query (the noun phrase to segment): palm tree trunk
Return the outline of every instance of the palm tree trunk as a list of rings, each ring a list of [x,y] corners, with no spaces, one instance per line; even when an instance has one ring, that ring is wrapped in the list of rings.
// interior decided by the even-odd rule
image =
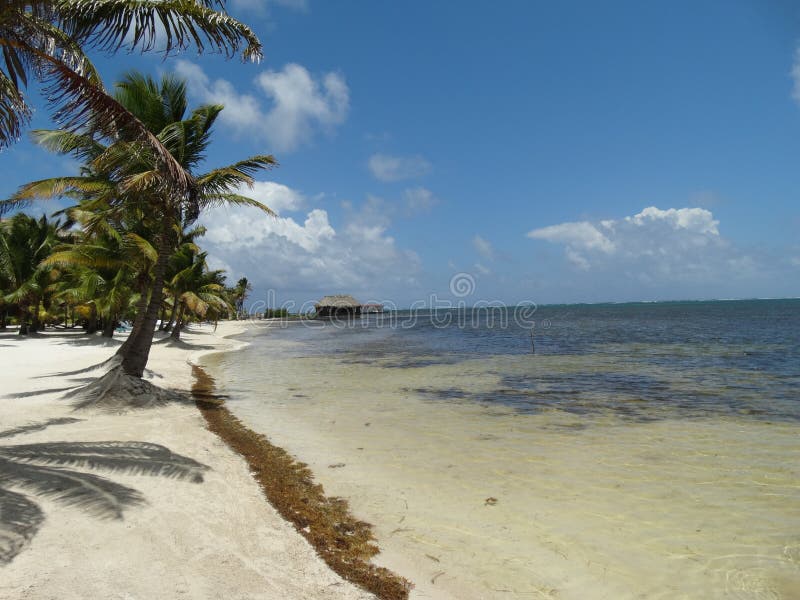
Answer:
[[[26,307],[20,304],[19,311],[19,328],[18,335],[27,335],[29,331],[28,316],[28,311]]]
[[[162,303],[164,278],[171,254],[168,240],[169,224],[165,218],[162,232],[159,236],[157,247],[158,253],[158,259],[153,270],[153,279],[150,299],[139,330],[135,336],[132,332],[127,349],[124,353],[121,366],[127,375],[141,378],[148,360],[154,334],[155,326]]]
[[[141,329],[147,311],[149,296],[147,287],[145,285],[141,292],[141,297],[136,307],[136,312],[130,333],[129,333],[128,337],[118,349],[115,355],[124,356],[127,352],[133,340],[138,334]]]
[[[107,319],[105,326],[102,333],[102,337],[112,338],[115,330],[116,322],[116,315],[110,314]]]
[[[166,330],[167,325],[166,321],[167,305],[166,302],[162,303],[162,307],[160,315],[160,323],[159,330],[163,331]]]
[[[93,302],[91,305],[87,328],[87,334],[92,335],[97,331],[97,310],[96,306]]]
[[[41,303],[41,299],[38,295],[35,300],[33,313],[32,318],[32,323],[29,331],[32,333],[38,332],[41,327],[39,315],[39,311]]]
[[[176,313],[177,315],[179,305],[181,304],[176,297],[174,302],[169,321],[164,330],[168,332],[172,331],[174,326],[176,322]]]
[[[0,311],[0,330],[4,330],[7,329],[7,311],[6,307],[3,307],[2,311]]]
[[[180,337],[180,333],[182,328],[183,322],[184,306],[182,302],[177,303],[180,305],[174,326],[171,335],[171,339],[178,340]]]

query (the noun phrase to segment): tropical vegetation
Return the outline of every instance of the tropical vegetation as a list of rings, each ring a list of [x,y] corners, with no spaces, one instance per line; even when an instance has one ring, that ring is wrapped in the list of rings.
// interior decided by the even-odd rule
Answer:
[[[2,0],[0,8],[0,149],[14,144],[29,121],[32,110],[25,94],[31,79],[39,82],[60,129],[33,131],[33,140],[50,151],[73,156],[82,164],[79,174],[33,182],[21,187],[14,196],[0,204],[0,218],[40,198],[66,197],[74,203],[53,221],[19,214],[0,222],[0,327],[6,327],[11,317],[20,323],[20,334],[35,332],[48,323],[72,326],[81,322],[90,334],[100,328],[110,338],[118,324],[129,320],[132,331],[118,352],[121,373],[140,379],[144,371],[159,316],[172,315],[165,327],[177,338],[186,321],[197,318],[219,318],[240,311],[248,285],[225,288],[223,273],[207,269],[206,256],[191,238],[201,235],[195,224],[203,209],[224,204],[249,205],[271,214],[268,208],[238,192],[253,183],[253,174],[276,164],[272,155],[255,156],[209,172],[200,172],[215,121],[224,107],[210,104],[188,111],[185,84],[168,74],[159,81],[132,71],[108,93],[86,50],[114,53],[118,50],[157,50],[167,56],[194,46],[249,60],[261,59],[262,45],[250,28],[225,14],[223,0]]]
[[[211,139],[214,124],[224,107],[217,105],[204,105],[188,111],[185,82],[166,74],[159,81],[137,72],[128,73],[116,86],[114,100],[144,123],[192,180],[193,193],[187,196],[175,195],[171,188],[155,185],[158,156],[123,137],[109,138],[91,130],[92,119],[83,131],[39,130],[32,132],[33,139],[46,149],[82,160],[80,175],[50,178],[25,184],[6,202],[21,207],[35,199],[61,197],[72,199],[76,203],[60,213],[66,216],[71,232],[58,237],[58,225],[19,214],[2,225],[2,256],[5,312],[14,306],[21,322],[31,324],[20,328],[21,334],[37,328],[42,316],[61,323],[60,315],[81,314],[89,333],[100,327],[110,337],[120,320],[132,321],[132,331],[119,352],[125,373],[141,378],[159,316],[171,315],[165,327],[177,339],[186,321],[196,318],[218,318],[239,314],[250,285],[245,277],[234,287],[226,290],[223,272],[210,270],[196,240],[206,231],[195,223],[204,208],[222,205],[247,205],[272,215],[269,207],[238,193],[241,188],[253,184],[253,174],[276,164],[272,155],[258,155],[203,173],[198,172]]]

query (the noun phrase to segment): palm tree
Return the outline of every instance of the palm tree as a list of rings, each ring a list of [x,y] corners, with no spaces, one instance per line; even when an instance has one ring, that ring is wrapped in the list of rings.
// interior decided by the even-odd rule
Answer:
[[[236,286],[231,291],[231,295],[235,308],[236,319],[241,318],[244,311],[244,303],[250,291],[252,291],[252,286],[246,277],[242,277],[237,282]]]
[[[83,236],[73,243],[57,247],[41,264],[56,266],[76,272],[77,276],[66,277],[56,297],[69,299],[74,303],[89,305],[93,316],[97,314],[104,323],[103,332],[104,337],[112,337],[115,325],[128,309],[133,298],[146,291],[143,284],[147,279],[140,274],[147,274],[157,258],[156,251],[145,238],[134,231],[129,221],[131,215],[124,215],[128,219],[112,220],[110,211],[98,209],[98,205],[91,200],[60,212],[66,213],[71,221],[81,226]],[[89,334],[95,331],[95,319],[90,317]]]
[[[205,226],[191,226],[189,227],[181,227],[177,248],[170,259],[165,276],[166,283],[165,288],[166,293],[162,308],[161,318],[162,322],[161,329],[170,333],[175,323],[179,304],[176,300],[179,294],[171,283],[179,272],[191,264],[193,256],[200,252],[196,239],[206,234]],[[165,322],[167,308],[171,309],[168,321]]]
[[[13,276],[10,259],[11,253],[7,238],[7,227],[5,222],[0,217],[0,331],[7,328],[8,305],[4,298],[11,290]]]
[[[243,60],[261,60],[262,45],[250,28],[224,13],[224,0],[109,0],[99,1],[71,0],[4,0],[0,9],[0,45],[4,60],[0,69],[0,147],[7,146],[19,137],[32,114],[23,92],[31,76],[43,83],[49,100],[57,106],[56,117],[72,129],[83,127],[86,115],[93,113],[96,127],[105,135],[111,135],[121,128],[156,151],[172,176],[185,185],[189,183],[175,162],[146,128],[127,111],[106,94],[96,70],[85,53],[86,48],[113,53],[125,44],[131,50],[149,51],[157,47],[167,55],[195,46],[201,52],[207,48],[230,57],[241,51]]]
[[[50,222],[45,215],[38,219],[22,214],[18,214],[2,225],[5,231],[0,248],[0,261],[4,266],[3,270],[8,281],[9,290],[5,294],[3,299],[5,303],[18,305],[20,313],[20,334],[24,335],[30,332],[36,332],[40,327],[40,311],[46,295],[58,274],[51,266],[41,264],[59,242],[60,221]]]
[[[211,308],[214,314],[219,314],[230,308],[224,297],[224,279],[220,270],[208,271],[206,262],[207,252],[187,253],[188,262],[185,267],[176,274],[168,284],[172,291],[177,313],[174,317],[174,326],[171,333],[172,339],[179,339],[181,331],[189,313],[200,318],[205,318]]]
[[[138,210],[159,225],[150,241],[157,253],[157,260],[152,270],[149,297],[145,310],[143,297],[131,334],[119,351],[125,374],[140,378],[146,365],[158,316],[162,306],[164,278],[170,258],[177,247],[179,227],[195,221],[204,208],[226,204],[254,206],[271,215],[272,210],[260,203],[235,192],[242,185],[252,185],[254,172],[273,167],[277,163],[271,155],[258,155],[200,175],[194,175],[210,142],[212,128],[223,107],[219,105],[205,105],[196,109],[186,118],[186,84],[167,74],[160,82],[135,72],[125,76],[117,86],[116,101],[138,116],[192,180],[192,194],[174,194],[174,188],[163,186],[159,175],[157,154],[142,151],[141,145],[124,138],[110,138],[105,146],[95,138],[84,133],[57,132],[37,132],[36,139],[49,149],[64,153],[70,153],[88,161],[84,174],[78,177],[65,177],[33,182],[22,187],[10,201],[18,203],[41,197],[51,197],[72,193],[86,194],[102,200],[112,212]]]

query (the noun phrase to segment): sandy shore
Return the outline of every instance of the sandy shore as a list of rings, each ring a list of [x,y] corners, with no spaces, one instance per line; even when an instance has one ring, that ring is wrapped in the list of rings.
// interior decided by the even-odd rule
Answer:
[[[0,564],[0,599],[50,599],[123,598],[127,599],[222,598],[255,598],[362,599],[374,597],[340,578],[324,564],[311,547],[266,501],[243,460],[205,427],[204,420],[193,404],[175,405],[118,415],[91,410],[75,412],[59,390],[85,382],[93,373],[64,374],[98,364],[112,355],[120,341],[54,331],[26,339],[11,333],[0,333],[0,359],[4,368],[0,390],[0,446],[61,442],[135,441],[157,444],[209,467],[202,483],[162,477],[68,467],[71,471],[94,474],[138,491],[146,503],[125,509],[123,519],[100,519],[78,505],[69,506],[13,484],[6,486],[39,506],[45,518],[40,528],[9,564]],[[241,331],[242,323],[221,323],[215,333],[209,325],[186,330],[182,344],[155,344],[146,376],[159,386],[189,391],[192,384],[190,363],[204,353],[234,348],[238,342],[225,338]],[[2,432],[59,418],[79,419],[9,436]]]

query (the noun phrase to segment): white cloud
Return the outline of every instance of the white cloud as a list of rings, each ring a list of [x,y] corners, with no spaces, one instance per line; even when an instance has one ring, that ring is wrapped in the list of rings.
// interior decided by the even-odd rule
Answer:
[[[252,188],[242,184],[236,191],[236,193],[256,200],[264,204],[275,212],[280,213],[286,211],[296,211],[302,209],[306,202],[305,197],[299,192],[279,183],[267,181],[255,181]]]
[[[440,201],[429,189],[421,187],[406,189],[403,193],[403,198],[408,213],[413,214],[428,212]]]
[[[701,208],[686,208],[661,210],[655,207],[648,207],[638,214],[631,217],[626,217],[625,220],[640,226],[661,221],[666,222],[672,229],[680,229],[718,236],[719,234],[717,227],[719,222],[714,219],[711,211]]]
[[[269,71],[261,74],[257,79],[259,86],[272,101],[273,108],[266,114],[264,126],[270,137],[280,148],[291,150],[301,143],[308,141],[318,127],[329,129],[343,122],[347,116],[349,105],[349,89],[343,77],[335,73],[328,73],[319,81],[315,81],[304,67],[296,64],[287,64],[281,72]]]
[[[800,105],[800,46],[795,50],[794,61],[791,72],[791,75],[793,83],[792,96],[795,101]]]
[[[701,208],[672,208],[664,210],[654,207],[647,207],[639,213],[616,220],[602,220],[595,224],[587,221],[562,223],[529,231],[528,237],[564,245],[566,259],[580,270],[599,269],[623,269],[643,281],[700,277],[704,273],[720,272],[728,268],[740,271],[756,269],[755,264],[743,256],[730,255],[730,245],[719,235],[718,222],[709,210]]]
[[[494,249],[489,241],[476,234],[473,238],[472,242],[473,246],[478,253],[485,258],[489,260],[494,260]]]
[[[791,260],[798,255],[796,248],[770,249],[762,245],[743,246],[723,237],[720,223],[712,212],[704,208],[666,208],[648,207],[633,215],[611,219],[560,223],[530,231],[527,236],[539,242],[525,293],[535,295],[537,301],[555,302],[785,296],[798,296],[797,263]],[[543,241],[560,248],[563,253],[554,257]]]
[[[480,263],[475,263],[474,266],[476,270],[480,273],[484,275],[488,275],[491,274],[491,270],[485,266]]]
[[[546,240],[551,242],[568,244],[571,248],[591,250],[596,249],[607,253],[614,252],[614,244],[592,224],[585,222],[569,222],[532,230],[526,235],[531,238]],[[613,226],[613,222],[605,221],[599,225],[605,229],[610,230]]]
[[[324,293],[351,293],[373,299],[391,299],[392,295],[417,285],[415,278],[421,262],[415,252],[399,248],[394,238],[388,234],[389,220],[380,210],[380,199],[368,199],[363,205],[346,212],[344,225],[336,228],[330,222],[328,212],[320,208],[311,208],[302,222],[290,217],[268,217],[249,207],[218,208],[210,211],[201,218],[208,229],[204,242],[215,264],[228,264],[231,278],[247,275],[258,290],[276,289],[281,293],[291,293],[296,301],[304,301]],[[303,197],[297,192],[288,188],[280,191],[278,196]]]
[[[331,133],[335,128],[346,120],[349,109],[349,89],[342,75],[330,71],[320,79],[314,78],[303,66],[293,63],[288,64],[280,71],[267,70],[258,75],[255,81],[257,90],[268,102],[268,108],[264,109],[258,96],[238,91],[230,82],[224,79],[211,80],[199,66],[184,60],[177,60],[175,71],[186,79],[190,92],[205,102],[222,104],[226,107],[219,118],[235,131],[253,136],[263,136],[268,144],[277,151],[291,151],[304,144],[309,143],[318,132]]]
[[[423,157],[418,155],[412,156],[393,156],[378,153],[370,157],[368,162],[368,166],[374,177],[379,180],[389,182],[420,177],[430,172],[431,166],[429,162]]]

